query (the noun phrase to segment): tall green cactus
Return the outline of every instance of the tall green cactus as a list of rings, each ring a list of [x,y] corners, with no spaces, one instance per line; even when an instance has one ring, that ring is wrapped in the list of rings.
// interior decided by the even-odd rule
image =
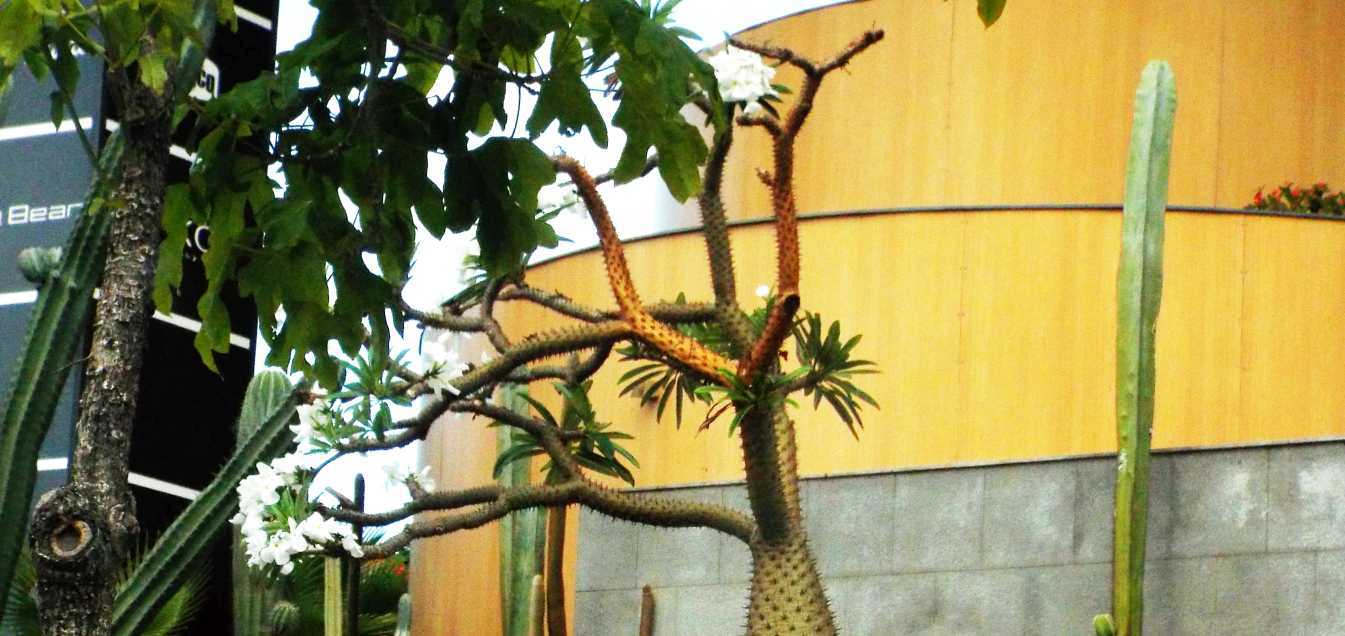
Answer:
[[[507,636],[528,636],[532,611],[531,596],[534,576],[541,572],[545,539],[545,510],[530,509],[513,512],[500,521],[500,587],[503,633]],[[507,487],[529,483],[531,476],[531,461],[524,459],[510,464],[499,478],[501,486]],[[521,396],[526,394],[526,387],[507,385],[500,390],[501,405],[523,412],[528,412],[529,406]],[[520,433],[511,426],[498,427],[498,450],[502,451],[515,446],[515,439]]]
[[[213,480],[170,526],[147,555],[116,599],[113,611],[113,635],[128,636],[140,633],[146,623],[186,576],[194,561],[206,551],[236,509],[237,501],[234,491],[238,483],[253,470],[256,463],[277,456],[293,442],[288,428],[297,418],[292,390],[285,389],[275,377],[280,372],[268,371],[258,375],[250,384],[245,402],[245,416],[259,422]],[[249,414],[246,410],[250,404],[259,410]]]
[[[0,518],[8,521],[0,525],[0,599],[5,597],[28,525],[15,520],[28,520],[36,474],[36,462],[41,442],[49,428],[57,400],[63,389],[71,362],[77,353],[91,311],[93,290],[103,266],[108,215],[99,212],[112,185],[107,177],[118,173],[123,152],[122,136],[118,130],[106,141],[99,157],[99,178],[92,186],[84,207],[85,213],[77,219],[57,271],[41,284],[0,422]],[[175,98],[181,101],[195,84],[217,19],[215,0],[196,0],[192,22],[201,37],[184,41],[174,76]]]
[[[232,571],[234,623],[234,635],[239,636],[258,636],[269,633],[270,611],[274,591],[266,576],[247,564],[247,558],[239,530],[235,528],[233,532],[233,556]],[[293,388],[285,373],[269,368],[257,374],[249,384],[238,420],[236,434],[237,444],[235,452],[243,452],[251,436],[263,426],[278,409],[292,407],[291,395]]]
[[[1146,550],[1150,451],[1155,389],[1155,353],[1156,323],[1161,300],[1164,224],[1176,98],[1173,72],[1166,61],[1152,61],[1144,68],[1137,92],[1125,188],[1121,257],[1117,285],[1118,303],[1116,402],[1118,445],[1118,460],[1114,516],[1113,615],[1098,617],[1093,624],[1098,635],[1134,636],[1142,633],[1144,560]]]

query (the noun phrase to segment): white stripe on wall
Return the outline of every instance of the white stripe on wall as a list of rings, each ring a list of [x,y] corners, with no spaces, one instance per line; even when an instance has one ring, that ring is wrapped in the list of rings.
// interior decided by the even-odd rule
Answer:
[[[190,331],[199,333],[202,327],[202,323],[194,319],[174,313],[165,313],[156,311],[153,317],[161,321]],[[230,343],[234,346],[245,349],[250,348],[251,343],[250,339],[241,335],[234,333],[230,333]]]
[[[41,458],[36,461],[37,471],[41,472],[63,470],[68,469],[68,458],[64,457],[57,457],[53,458]]]
[[[253,24],[269,31],[273,29],[273,24],[271,20],[263,16],[236,4],[235,6],[235,12],[238,19]]]
[[[137,473],[131,471],[128,475],[128,483],[159,492],[189,500],[194,500],[202,493],[198,490],[192,489]]]
[[[11,126],[0,128],[0,141],[2,141],[64,133],[76,132],[75,122],[68,118],[62,121],[59,129],[49,121],[29,124]],[[92,126],[94,120],[90,117],[83,117],[78,120],[81,127],[87,130]]]
[[[0,306],[23,304],[27,304],[35,302],[38,296],[38,291],[36,289],[24,291],[0,293]]]

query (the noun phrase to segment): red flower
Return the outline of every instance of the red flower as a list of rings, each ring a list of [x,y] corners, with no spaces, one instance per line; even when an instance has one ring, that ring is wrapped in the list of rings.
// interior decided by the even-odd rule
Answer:
[[[1296,186],[1291,190],[1291,196],[1296,197],[1300,197],[1302,194],[1302,189]]]
[[[400,576],[405,576],[407,568],[405,564],[397,564],[392,568],[393,574]]]
[[[1257,192],[1255,193],[1253,201],[1254,205],[1260,206],[1264,204],[1263,188],[1259,188]]]

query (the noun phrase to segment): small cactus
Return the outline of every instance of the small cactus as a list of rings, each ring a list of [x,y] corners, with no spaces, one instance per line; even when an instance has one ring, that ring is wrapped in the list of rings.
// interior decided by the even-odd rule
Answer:
[[[1115,636],[1115,628],[1114,623],[1110,614],[1101,614],[1094,617],[1093,624],[1096,636]]]
[[[63,249],[59,247],[28,247],[20,251],[17,258],[19,270],[26,280],[39,286],[56,273],[59,268]]]

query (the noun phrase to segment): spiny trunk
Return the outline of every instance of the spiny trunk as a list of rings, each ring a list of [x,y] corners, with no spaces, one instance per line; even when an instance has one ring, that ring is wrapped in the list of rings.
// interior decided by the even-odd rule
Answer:
[[[156,256],[165,181],[171,111],[167,98],[118,73],[109,73],[109,81],[123,98],[125,150],[121,171],[113,177],[112,197],[98,214],[110,214],[108,254],[104,267],[80,406],[69,484],[42,497],[32,523],[30,537],[37,571],[41,624],[45,636],[107,635],[117,580],[127,549],[138,529],[133,500],[127,480],[131,427],[135,415]]]
[[[747,632],[750,636],[782,634],[836,634],[834,623],[816,565],[808,544],[799,502],[797,464],[793,425],[781,407],[750,415],[742,421],[741,434],[749,498],[759,531],[750,544],[753,562]]]

